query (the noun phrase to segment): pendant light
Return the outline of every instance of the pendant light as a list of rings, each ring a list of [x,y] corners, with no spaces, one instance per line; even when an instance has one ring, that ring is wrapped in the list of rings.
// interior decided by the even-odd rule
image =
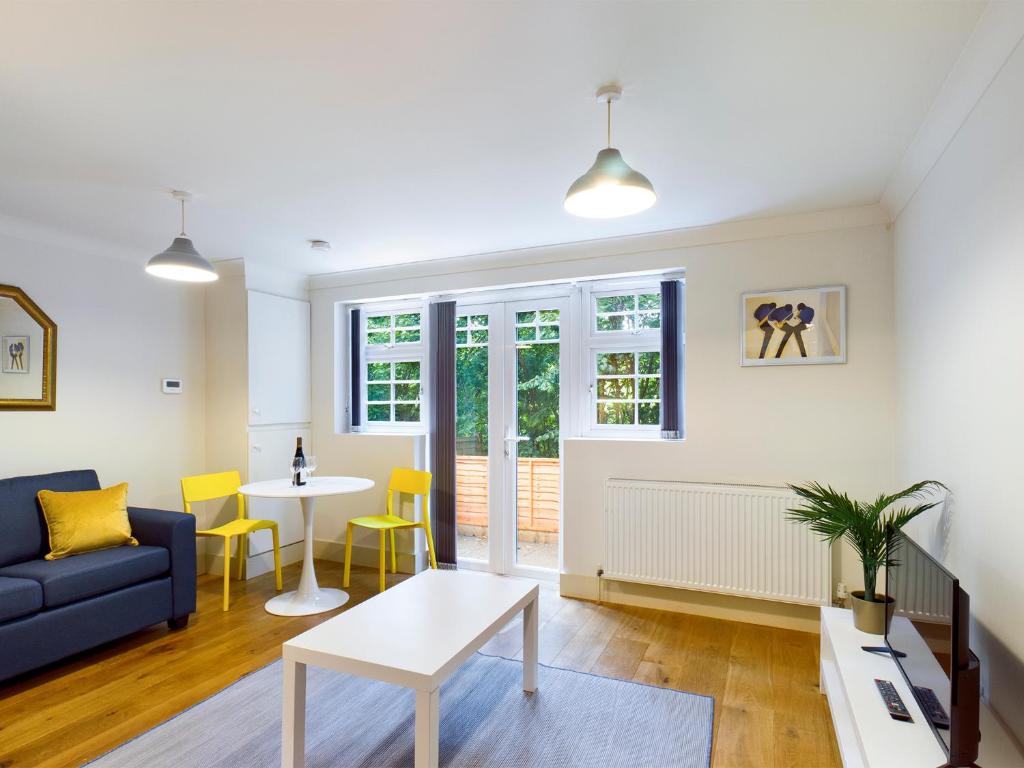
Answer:
[[[188,282],[208,282],[218,280],[218,275],[214,268],[196,249],[185,231],[185,203],[193,198],[190,192],[175,190],[170,194],[181,203],[181,232],[167,249],[150,259],[146,267],[147,273],[166,279]]]
[[[596,94],[597,99],[606,103],[607,113],[607,147],[599,152],[593,166],[573,183],[565,196],[564,207],[569,213],[586,218],[615,218],[638,213],[652,206],[656,200],[656,194],[650,181],[640,173],[632,169],[624,160],[619,151],[611,146],[611,105],[621,97],[622,91],[619,86],[610,84],[601,87]]]

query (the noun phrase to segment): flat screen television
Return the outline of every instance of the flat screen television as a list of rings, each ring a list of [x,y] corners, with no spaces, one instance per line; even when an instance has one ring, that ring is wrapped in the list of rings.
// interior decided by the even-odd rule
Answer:
[[[948,766],[971,766],[977,758],[979,741],[980,669],[977,657],[969,649],[969,597],[960,586],[958,579],[903,532],[895,532],[890,536],[888,558],[891,563],[886,572],[886,594],[894,599],[893,616],[885,636],[886,644],[948,757]]]

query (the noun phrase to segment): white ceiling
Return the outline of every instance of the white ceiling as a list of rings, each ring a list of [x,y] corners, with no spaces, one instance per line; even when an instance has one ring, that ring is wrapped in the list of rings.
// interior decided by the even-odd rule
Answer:
[[[170,243],[179,215],[165,189],[194,190],[189,229],[199,249],[212,259],[244,257],[311,274],[707,224],[722,221],[877,202],[984,7],[970,2],[562,2],[244,3],[0,2],[0,214],[138,250],[140,264]],[[614,114],[613,142],[632,165],[652,179],[660,198],[654,209],[627,219],[595,222],[571,217],[562,210],[563,193],[603,146],[604,114],[591,95],[600,82],[615,79],[626,91]],[[328,254],[309,251],[307,238],[328,239],[334,246]]]

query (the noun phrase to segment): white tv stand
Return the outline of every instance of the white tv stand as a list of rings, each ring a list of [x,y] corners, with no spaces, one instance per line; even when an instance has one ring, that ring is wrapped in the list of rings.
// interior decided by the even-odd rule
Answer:
[[[820,691],[827,696],[844,768],[937,768],[946,764],[946,756],[895,662],[890,656],[869,653],[862,650],[862,646],[883,646],[883,637],[860,632],[854,628],[851,610],[823,607],[821,613]],[[1015,768],[1024,765],[1024,761],[1005,732],[986,707],[982,705],[980,716],[982,737],[978,764],[984,768]],[[891,680],[915,722],[909,723],[894,720],[888,715],[874,682],[875,678]]]

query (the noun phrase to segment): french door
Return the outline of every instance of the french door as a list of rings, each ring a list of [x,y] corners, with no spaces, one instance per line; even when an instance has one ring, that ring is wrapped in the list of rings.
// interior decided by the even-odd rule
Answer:
[[[564,380],[568,355],[566,335],[568,300],[562,297],[477,304],[458,304],[456,327],[457,498],[458,558],[460,566],[509,574],[554,578],[559,571],[561,546],[561,437],[566,409]]]

